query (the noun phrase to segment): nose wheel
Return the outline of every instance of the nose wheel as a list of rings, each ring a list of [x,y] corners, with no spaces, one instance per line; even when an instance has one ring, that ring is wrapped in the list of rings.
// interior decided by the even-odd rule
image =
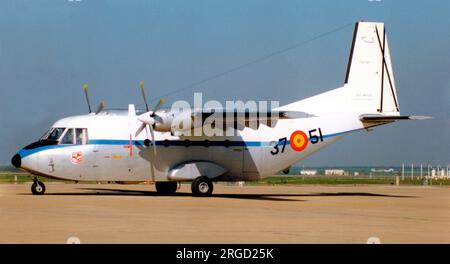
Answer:
[[[208,177],[204,176],[196,178],[193,182],[191,186],[192,194],[195,196],[206,197],[211,196],[213,191],[213,187],[214,187],[212,182]]]
[[[36,179],[35,178],[31,187],[32,194],[35,195],[42,195],[44,194],[46,189],[44,183],[41,182]]]

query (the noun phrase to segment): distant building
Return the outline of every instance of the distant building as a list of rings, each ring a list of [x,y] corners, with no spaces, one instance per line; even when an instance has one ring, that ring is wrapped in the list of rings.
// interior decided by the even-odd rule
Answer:
[[[343,176],[348,174],[344,171],[346,170],[340,169],[326,169],[325,171],[325,175],[330,175]]]
[[[301,170],[300,173],[300,175],[305,175],[310,176],[317,175],[317,170]]]
[[[377,169],[373,168],[372,167],[371,172],[380,173],[380,172],[383,173],[393,173],[396,171],[392,168],[386,169]]]

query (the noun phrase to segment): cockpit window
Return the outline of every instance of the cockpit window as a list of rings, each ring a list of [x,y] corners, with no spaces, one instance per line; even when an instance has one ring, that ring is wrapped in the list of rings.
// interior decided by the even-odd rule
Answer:
[[[65,129],[66,128],[52,128],[47,135],[44,135],[42,139],[52,140],[55,141],[59,140],[59,139],[62,135]]]
[[[48,132],[41,137],[40,141],[59,141],[59,144],[74,144],[81,145],[88,144],[88,136],[87,129],[85,128],[51,128]]]
[[[75,129],[69,128],[62,139],[60,143],[63,144],[74,144],[74,135],[73,130]]]

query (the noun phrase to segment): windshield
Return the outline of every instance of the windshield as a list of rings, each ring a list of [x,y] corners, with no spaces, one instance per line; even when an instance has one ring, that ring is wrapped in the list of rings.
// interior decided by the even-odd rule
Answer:
[[[66,128],[51,128],[48,133],[47,133],[40,139],[43,140],[51,140],[55,141],[59,140],[59,139],[63,133],[65,129]]]
[[[87,129],[85,128],[52,128],[44,134],[40,139],[40,141],[60,141],[60,144],[74,144],[81,145],[88,144],[88,136]]]

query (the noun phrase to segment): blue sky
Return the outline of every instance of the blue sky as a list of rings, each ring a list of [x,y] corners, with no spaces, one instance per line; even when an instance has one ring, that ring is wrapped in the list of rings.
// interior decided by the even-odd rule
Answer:
[[[38,138],[53,122],[62,117],[86,113],[87,109],[82,90],[83,83],[89,83],[92,103],[96,106],[101,99],[105,100],[108,107],[126,108],[128,103],[142,104],[138,86],[140,79],[145,81],[148,94],[154,104],[160,96],[187,87],[191,84],[329,31],[360,20],[385,22],[388,32],[401,110],[404,114],[434,115],[435,120],[419,122],[406,122],[383,127],[368,133],[360,132],[346,138],[300,163],[306,165],[398,165],[402,163],[450,164],[450,26],[450,1],[404,1],[384,0],[380,2],[370,2],[366,0],[330,1],[287,1],[242,0],[168,1],[82,0],[76,3],[65,0],[40,1],[6,0],[0,2],[0,121],[2,125],[0,147],[0,164],[6,164],[18,149]],[[352,37],[353,24],[339,31],[282,54],[166,97],[168,104],[179,99],[193,100],[193,91],[204,92],[204,100],[277,100],[284,104],[338,87],[343,84]]]

